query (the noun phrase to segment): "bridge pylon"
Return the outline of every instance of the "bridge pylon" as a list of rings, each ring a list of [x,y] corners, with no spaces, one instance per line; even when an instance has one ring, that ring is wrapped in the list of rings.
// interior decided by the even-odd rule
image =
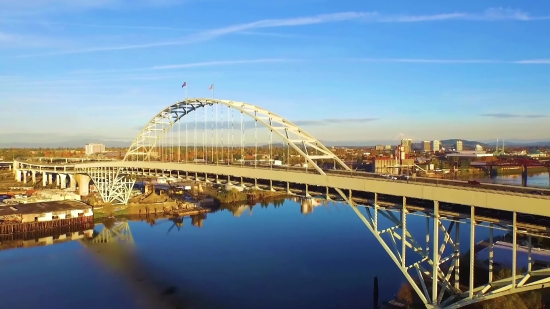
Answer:
[[[135,183],[135,177],[126,173],[121,167],[91,167],[78,170],[89,175],[101,197],[104,202],[113,203],[127,204]]]

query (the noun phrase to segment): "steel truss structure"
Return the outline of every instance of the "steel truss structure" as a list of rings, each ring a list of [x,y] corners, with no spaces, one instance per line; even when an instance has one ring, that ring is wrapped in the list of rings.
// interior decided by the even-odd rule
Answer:
[[[351,169],[332,152],[328,149],[315,138],[293,123],[263,108],[242,102],[202,98],[189,98],[185,100],[178,102],[167,107],[152,118],[145,126],[133,142],[125,156],[124,160],[133,161],[150,161],[152,153],[159,141],[179,120],[200,108],[205,108],[208,106],[221,106],[236,110],[240,113],[251,117],[254,121],[268,128],[272,134],[273,133],[282,138],[285,143],[303,157],[316,170],[321,174],[325,174],[320,167],[316,164],[315,160],[330,160],[334,162],[334,165],[345,170]],[[316,154],[310,154],[308,149],[314,150]],[[244,133],[244,128],[241,122],[241,133]]]
[[[128,243],[133,243],[134,241],[128,222],[124,221],[125,222],[118,222],[111,228],[104,227],[101,232],[96,235],[92,240],[92,243],[109,243],[113,242]]]
[[[127,173],[123,173],[123,168],[113,167],[101,167],[97,168],[93,168],[77,169],[76,171],[80,173],[85,173],[90,176],[104,202],[126,204],[131,196],[131,192],[135,183],[135,177],[130,177]]]
[[[435,200],[433,212],[408,212],[405,199],[402,207],[389,209],[375,205],[366,207],[366,217],[353,202],[349,205],[365,224],[400,270],[428,309],[456,309],[475,303],[511,294],[543,288],[550,282],[550,268],[533,270],[534,262],[531,234],[522,230],[522,235],[527,235],[528,267],[523,273],[517,269],[518,249],[517,240],[519,233],[517,226],[517,214],[513,213],[513,222],[506,226],[476,222],[475,208],[471,206],[471,212],[469,217],[443,217],[439,215],[439,203]],[[494,280],[496,265],[494,261],[494,240],[493,233],[495,229],[512,233],[513,242],[511,246],[512,259],[511,277]],[[475,249],[475,226],[486,226],[489,230],[489,238],[487,246],[489,251],[487,283],[477,287],[473,286],[476,267],[483,267],[476,258]],[[460,280],[460,227],[466,225],[469,229],[469,265],[468,284],[464,285]],[[407,218],[413,215],[426,217],[425,241],[421,242],[416,239],[407,228]],[[379,219],[387,219],[384,223]],[[443,221],[449,222],[446,226]]]

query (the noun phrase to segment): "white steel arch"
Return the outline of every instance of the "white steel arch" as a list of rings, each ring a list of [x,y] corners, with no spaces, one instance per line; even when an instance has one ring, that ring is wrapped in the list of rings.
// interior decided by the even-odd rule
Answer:
[[[152,118],[145,126],[133,142],[125,156],[123,161],[149,161],[151,157],[151,153],[156,146],[158,141],[177,121],[200,108],[217,104],[229,107],[249,116],[257,122],[265,126],[281,138],[292,148],[303,157],[321,174],[325,174],[321,167],[314,160],[332,160],[335,165],[346,170],[351,170],[347,165],[315,138],[296,125],[284,118],[263,108],[242,102],[204,98],[188,98],[188,99],[178,102],[167,107]],[[308,154],[308,148],[315,150],[321,154],[312,155]],[[302,145],[303,149],[298,146]]]

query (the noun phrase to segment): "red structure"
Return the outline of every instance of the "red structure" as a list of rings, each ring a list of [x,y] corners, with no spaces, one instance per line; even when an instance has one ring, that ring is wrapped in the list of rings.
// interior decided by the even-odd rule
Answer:
[[[522,185],[525,186],[527,185],[528,170],[529,167],[546,167],[550,170],[550,161],[541,161],[530,158],[518,157],[513,157],[509,158],[500,158],[496,161],[488,162],[472,162],[470,165],[474,167],[485,167],[489,168],[490,175],[493,175],[493,167],[522,167]]]
[[[497,166],[514,166],[533,167],[537,166],[541,167],[543,166],[550,167],[550,161],[541,161],[529,158],[511,158],[507,159],[499,159],[498,161],[492,162],[488,162],[488,165]]]

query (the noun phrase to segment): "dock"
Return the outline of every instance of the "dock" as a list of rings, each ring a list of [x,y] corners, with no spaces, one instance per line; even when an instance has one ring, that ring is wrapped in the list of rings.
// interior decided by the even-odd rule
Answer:
[[[79,201],[65,200],[67,201],[58,201],[22,204],[0,206],[0,235],[10,235],[24,233],[34,233],[40,231],[64,228],[68,226],[77,226],[84,227],[94,223],[92,207]]]

